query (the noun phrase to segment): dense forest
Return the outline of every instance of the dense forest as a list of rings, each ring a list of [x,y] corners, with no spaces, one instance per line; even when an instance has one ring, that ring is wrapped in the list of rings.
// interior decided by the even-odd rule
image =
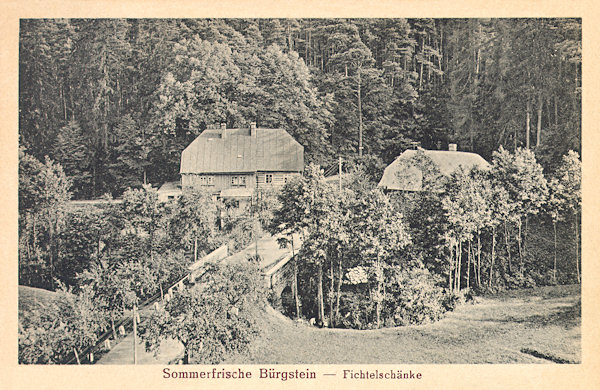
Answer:
[[[199,132],[222,121],[235,128],[256,120],[258,126],[284,128],[305,146],[306,160],[327,167],[340,155],[350,162],[361,156],[376,175],[414,140],[429,149],[445,148],[448,142],[458,143],[460,150],[477,152],[489,161],[500,145],[509,151],[521,146],[532,149],[546,170],[555,168],[569,149],[581,153],[581,19],[180,19],[158,20],[132,19],[21,20],[19,68],[19,122],[20,146],[42,162],[46,156],[60,163],[72,181],[74,198],[96,198],[106,193],[119,197],[127,187],[150,183],[156,186],[178,177],[180,152]]]

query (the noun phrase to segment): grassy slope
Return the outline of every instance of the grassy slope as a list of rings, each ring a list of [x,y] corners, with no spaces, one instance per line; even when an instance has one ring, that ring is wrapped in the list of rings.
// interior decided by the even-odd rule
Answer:
[[[59,297],[57,293],[47,290],[25,286],[18,286],[18,308],[20,317],[26,317],[31,313],[35,311],[42,311],[52,306],[52,304],[58,302]]]
[[[434,324],[366,331],[318,329],[294,322],[269,308],[269,314],[260,319],[262,334],[253,344],[249,356],[234,356],[225,363],[315,364],[370,363],[427,363],[431,364],[454,363],[547,363],[552,362],[538,356],[545,356],[552,359],[573,362],[581,362],[581,316],[580,291],[578,286],[547,287],[509,292],[492,297],[477,298],[477,303],[462,306],[442,320]]]

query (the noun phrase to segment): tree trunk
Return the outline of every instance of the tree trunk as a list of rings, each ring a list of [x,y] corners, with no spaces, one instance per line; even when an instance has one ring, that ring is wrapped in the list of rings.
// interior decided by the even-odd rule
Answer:
[[[450,251],[450,266],[448,274],[448,289],[451,291],[453,291],[452,279],[452,274],[454,266],[454,254],[453,245],[450,245],[449,249]]]
[[[376,314],[377,328],[379,329],[381,326],[381,314],[382,292],[382,272],[380,258],[378,253],[376,262],[377,282],[377,291],[376,310]]]
[[[543,102],[541,94],[541,92],[538,96],[537,118],[537,122],[536,141],[536,147],[537,149],[540,145],[541,141],[541,132],[542,118]]]
[[[309,28],[305,35],[306,39],[305,44],[305,60],[308,66],[310,66],[309,52],[310,40],[310,30]]]
[[[302,313],[301,313],[299,297],[298,292],[298,271],[297,258],[295,257],[294,242],[294,238],[292,234],[292,255],[294,262],[294,281],[293,279],[294,294],[296,310],[296,318],[301,318]]]
[[[424,65],[424,56],[425,58],[424,51],[424,38],[422,38],[422,54],[423,58],[421,61],[419,75],[419,92],[422,88],[422,84]]]
[[[54,290],[54,267],[55,251],[54,246],[55,248],[54,242],[55,238],[54,237],[54,230],[55,226],[49,211],[48,213],[49,233],[49,254],[50,276],[50,290]]]
[[[186,345],[185,343],[184,348],[183,363],[183,364],[187,365],[190,364],[190,352],[188,349],[187,343]]]
[[[337,322],[339,318],[340,297],[341,293],[341,289],[343,274],[343,269],[342,264],[343,258],[341,252],[339,253],[338,272],[338,277],[337,292],[336,301],[335,318]]]
[[[65,95],[64,90],[64,85],[61,85],[60,92],[61,99],[63,108],[64,120],[66,123],[67,121],[67,112]]]
[[[333,259],[331,256],[330,263],[330,291],[328,299],[329,303],[329,322],[328,326],[333,328],[333,321],[334,307],[333,309],[334,301],[334,295],[335,291],[334,282],[334,266]]]
[[[477,235],[477,286],[480,287],[481,285],[481,246],[480,233],[478,230]]]
[[[506,220],[504,223],[505,236],[505,240],[508,258],[508,269],[509,273],[512,272],[511,267],[511,254],[510,241],[508,228]]]
[[[33,247],[35,252],[37,252],[37,226],[36,221],[37,219],[35,213],[32,213],[31,217],[32,219],[32,231],[33,229],[32,245]]]
[[[324,308],[323,285],[323,272],[322,261],[319,261],[318,268],[318,287],[317,285],[318,291],[318,314],[321,324],[323,323],[325,318],[324,312]]]
[[[113,337],[116,341],[117,339],[117,335],[116,331],[115,326],[113,315],[111,312],[111,326],[113,334]]]
[[[457,273],[456,281],[457,287],[456,289],[459,293],[461,290],[461,277],[462,257],[462,242],[459,242],[458,247],[459,249],[458,254]]]
[[[518,230],[517,240],[519,252],[519,267],[521,274],[523,271],[523,263],[522,242],[522,236],[521,238],[522,232],[522,222],[520,218],[519,218],[517,222]]]
[[[357,85],[358,105],[359,127],[359,157],[362,157],[363,153],[363,131],[362,110],[361,87],[361,69],[362,68],[358,67],[357,72],[358,79]]]
[[[557,234],[556,221],[553,221],[554,239],[554,258],[553,277],[553,282],[557,284]]]
[[[469,240],[468,245],[468,250],[467,267],[467,271],[466,288],[469,289],[470,287],[470,270],[472,253],[471,249],[472,243],[471,245],[471,240]]]
[[[459,291],[460,279],[459,271],[460,267],[460,263],[461,253],[460,255],[461,250],[461,246],[459,242],[457,242],[456,245],[456,257],[454,273],[454,291],[457,292]]]
[[[96,176],[96,167],[97,161],[94,161],[92,164],[92,197],[95,198],[96,196],[97,191]]]
[[[452,272],[453,270],[453,291],[455,292],[457,291],[458,265],[458,256],[459,249],[458,242],[456,242],[454,246],[455,248],[454,260],[453,267]]]
[[[526,258],[527,251],[528,235],[528,226],[529,226],[528,222],[529,218],[527,214],[525,216],[525,227],[523,232],[522,247],[523,254],[523,258]]]
[[[577,275],[577,279],[579,283],[581,283],[581,279],[579,267],[579,242],[578,215],[577,211],[574,213],[575,237],[576,256],[575,258]]]
[[[525,145],[526,149],[530,149],[530,125],[531,107],[531,103],[528,95],[527,99],[526,108],[526,140]]]
[[[558,126],[558,99],[556,95],[554,97],[554,121],[556,126]]]
[[[493,274],[493,270],[495,258],[495,226],[492,226],[492,241],[491,256],[490,267],[488,283],[488,287],[491,287],[492,283]]]
[[[194,263],[197,262],[197,253],[198,245],[197,241],[198,241],[196,237],[194,240]]]
[[[292,49],[292,39],[291,28],[289,20],[288,19],[287,26],[287,33],[288,49],[288,53],[291,53]]]

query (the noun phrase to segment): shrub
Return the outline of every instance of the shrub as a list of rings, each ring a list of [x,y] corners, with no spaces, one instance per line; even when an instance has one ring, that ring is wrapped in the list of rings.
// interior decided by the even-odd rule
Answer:
[[[184,345],[183,363],[192,363],[215,364],[220,362],[230,353],[246,352],[251,341],[259,332],[256,320],[265,301],[266,295],[262,276],[257,268],[250,263],[230,264],[218,264],[206,263],[204,272],[195,286],[177,291],[163,309],[154,312],[148,320],[140,326],[140,334],[145,342],[147,351],[159,352],[163,340],[171,338],[177,340]]]
[[[446,299],[443,289],[436,285],[436,281],[426,268],[413,268],[409,270],[395,271],[387,288],[388,299],[386,299],[387,315],[392,320],[395,325],[406,325],[427,323],[438,320],[452,306],[444,305]]]
[[[375,305],[370,301],[367,295],[353,290],[352,292],[343,292],[340,298],[340,317],[336,323],[340,328],[362,329],[368,329],[373,327],[373,319],[375,315]]]

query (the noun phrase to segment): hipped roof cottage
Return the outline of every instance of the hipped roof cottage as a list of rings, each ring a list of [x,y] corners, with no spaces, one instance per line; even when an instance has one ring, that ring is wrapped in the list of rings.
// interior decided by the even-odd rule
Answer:
[[[460,167],[466,170],[469,170],[475,167],[482,169],[489,169],[489,163],[479,155],[474,153],[458,151],[456,149],[456,144],[450,144],[449,150],[426,150],[422,149],[412,150],[407,150],[399,156],[386,168],[380,181],[378,187],[389,190],[410,191],[422,191],[425,172],[415,162],[419,156],[426,158],[438,169],[441,175],[448,177]]]

